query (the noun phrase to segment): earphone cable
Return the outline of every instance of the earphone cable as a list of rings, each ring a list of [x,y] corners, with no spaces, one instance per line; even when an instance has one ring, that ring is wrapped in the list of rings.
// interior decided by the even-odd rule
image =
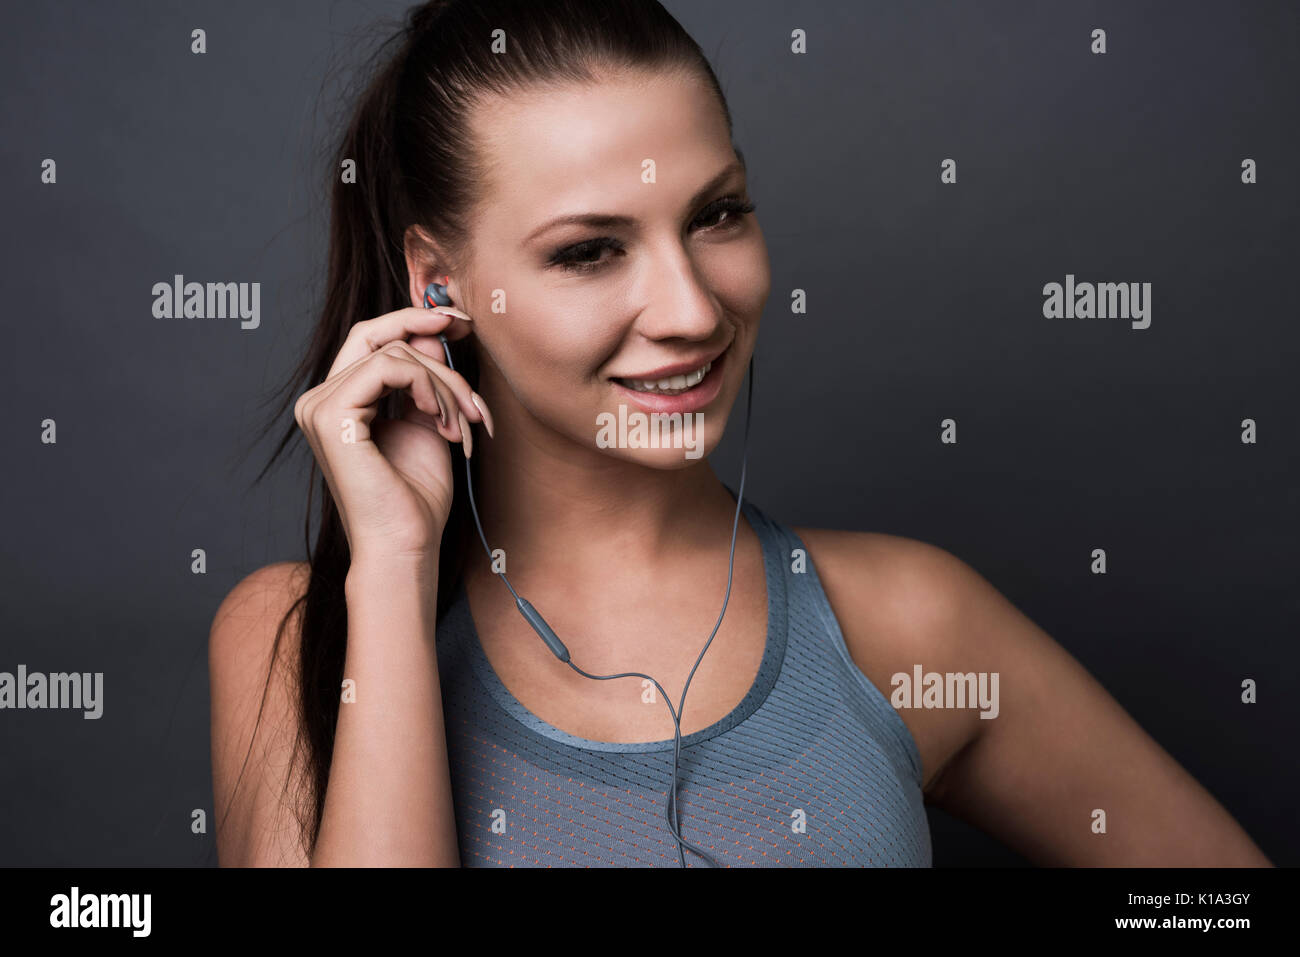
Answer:
[[[747,454],[752,412],[754,366],[752,356],[749,366],[746,418],[743,441],[742,464],[730,545],[727,586],[719,618],[689,674],[677,710],[672,707],[671,699],[658,681],[651,676],[635,672],[601,675],[590,674],[567,659],[567,652],[562,660],[578,674],[593,680],[608,680],[627,677],[639,677],[652,682],[659,692],[670,712],[674,725],[674,747],[673,774],[665,808],[665,818],[670,831],[676,840],[680,867],[686,867],[683,849],[689,849],[707,862],[710,867],[718,867],[716,861],[704,851],[688,841],[681,834],[677,805],[677,792],[681,745],[681,716],[690,682],[721,625],[728,603],[733,581],[735,546],[747,468]],[[470,459],[466,455],[465,462],[467,491],[476,527],[490,564],[492,560],[492,552],[484,531],[475,500]],[[523,600],[508,579],[505,572],[494,572],[505,584],[518,604]],[[439,335],[450,369],[455,370],[448,342],[444,336]]]

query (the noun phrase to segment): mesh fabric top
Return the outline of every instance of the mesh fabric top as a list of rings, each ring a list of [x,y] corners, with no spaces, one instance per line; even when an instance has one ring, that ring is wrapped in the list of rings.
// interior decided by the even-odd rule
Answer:
[[[852,661],[810,558],[803,573],[792,571],[792,550],[806,548],[793,532],[745,502],[743,514],[763,544],[768,599],[768,630],[765,652],[753,686],[737,708],[714,725],[683,737],[679,768],[678,817],[683,837],[724,866],[932,866],[930,835],[921,792],[921,763],[914,739],[890,703]],[[437,647],[461,860],[464,866],[678,866],[677,847],[663,815],[672,772],[673,739],[639,743],[600,742],[572,736],[533,715],[503,686],[481,648],[463,588],[437,627]],[[707,866],[688,849],[687,866]]]

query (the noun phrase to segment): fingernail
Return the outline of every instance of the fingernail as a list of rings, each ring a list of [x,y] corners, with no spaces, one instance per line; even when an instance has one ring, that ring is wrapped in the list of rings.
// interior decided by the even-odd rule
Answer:
[[[483,416],[485,427],[490,437],[494,438],[494,428],[491,415],[486,406],[485,402],[479,394],[472,392],[471,397],[473,403]]]
[[[439,418],[439,424],[445,428],[448,424],[447,413],[440,396],[435,391],[435,397],[440,411]]]
[[[465,455],[468,460],[472,455],[472,434],[469,424],[465,418],[464,414],[458,411],[458,420],[462,435],[462,441]]]
[[[434,312],[438,312],[444,315],[452,317],[454,319],[462,319],[472,322],[472,318],[467,313],[463,315],[461,309],[454,312],[448,311],[456,307],[451,307],[433,306],[429,311]]]

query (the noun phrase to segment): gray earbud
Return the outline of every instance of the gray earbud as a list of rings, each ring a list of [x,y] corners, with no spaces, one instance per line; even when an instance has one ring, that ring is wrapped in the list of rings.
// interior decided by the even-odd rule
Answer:
[[[426,307],[435,305],[440,306],[448,306],[452,305],[452,301],[447,292],[447,283],[431,283],[426,286],[424,295]],[[443,279],[449,281],[450,276],[444,276]]]

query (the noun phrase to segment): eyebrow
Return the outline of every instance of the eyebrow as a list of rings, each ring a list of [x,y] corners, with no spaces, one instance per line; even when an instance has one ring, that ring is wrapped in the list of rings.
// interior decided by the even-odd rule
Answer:
[[[561,225],[580,224],[596,228],[632,227],[636,225],[636,220],[632,217],[614,214],[596,213],[576,213],[553,218],[532,231],[522,242],[526,245],[539,235]],[[693,195],[687,206],[694,206],[738,171],[745,172],[747,168],[740,150],[733,147],[740,160],[725,167]]]

